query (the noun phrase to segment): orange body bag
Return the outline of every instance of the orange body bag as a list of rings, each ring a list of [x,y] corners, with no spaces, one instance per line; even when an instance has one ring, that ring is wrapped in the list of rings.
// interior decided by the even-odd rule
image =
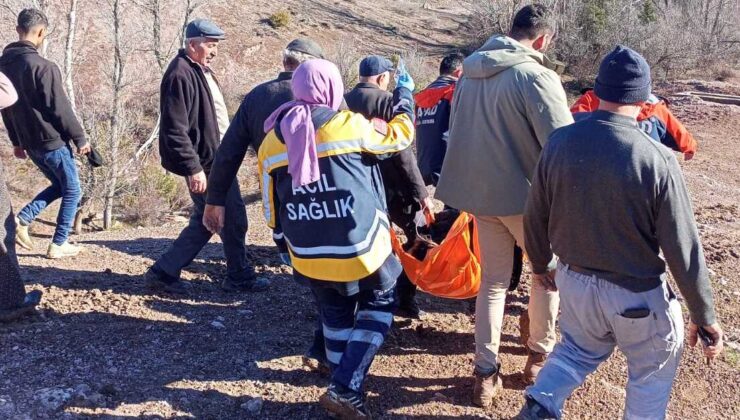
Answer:
[[[403,249],[403,245],[393,231],[391,239],[394,251],[399,258],[409,279],[420,289],[425,292],[439,297],[457,299],[464,299],[475,297],[479,291],[481,278],[480,253],[478,242],[477,224],[473,216],[462,211],[453,224],[444,240],[437,246],[430,249],[424,259],[420,260]]]

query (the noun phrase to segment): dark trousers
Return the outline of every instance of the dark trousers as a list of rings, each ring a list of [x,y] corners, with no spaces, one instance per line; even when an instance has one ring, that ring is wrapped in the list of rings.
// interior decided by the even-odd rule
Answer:
[[[227,193],[226,203],[225,224],[220,234],[223,244],[227,267],[227,275],[232,281],[241,282],[251,280],[254,275],[253,269],[247,260],[245,239],[248,225],[245,205],[241,195],[237,181],[234,180]],[[189,265],[211,238],[212,234],[204,227],[202,220],[205,207],[205,194],[195,194],[191,192],[190,195],[193,202],[193,210],[188,224],[166,253],[159,258],[153,268],[155,272],[162,273],[173,279],[179,278],[182,269]]]
[[[4,173],[4,169],[0,161],[0,221],[2,221],[2,225],[0,225],[0,310],[16,308],[22,304],[25,296],[25,291],[23,283],[21,279],[15,246],[15,221],[12,211],[10,197],[5,182]]]
[[[347,297],[334,289],[314,282],[311,287],[318,303],[323,328],[326,356],[332,369],[332,383],[342,385],[356,392],[362,392],[364,382],[371,364],[384,341],[393,321],[393,313],[396,307],[395,291],[394,286],[384,290],[380,285],[375,289],[366,289]]]
[[[416,213],[422,208],[419,202],[409,202],[398,196],[388,199],[388,213],[390,221],[397,226],[402,229],[407,239],[407,244],[413,243],[417,236],[417,232],[414,219]],[[401,306],[414,300],[417,291],[417,287],[410,280],[404,271],[397,279],[397,292],[399,301]]]

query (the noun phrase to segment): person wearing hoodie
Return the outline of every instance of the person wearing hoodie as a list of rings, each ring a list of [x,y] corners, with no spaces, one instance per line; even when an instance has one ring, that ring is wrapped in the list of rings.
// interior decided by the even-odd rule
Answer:
[[[4,273],[0,278],[0,322],[6,322],[13,321],[33,311],[40,301],[41,297],[41,291],[33,291],[26,294],[20,272],[15,247],[15,230],[16,226],[11,206],[11,202],[5,181],[4,168],[0,160],[0,219],[3,223],[0,227],[0,273]],[[4,74],[0,72],[0,111],[14,104],[18,99],[18,95],[11,82]]]
[[[83,155],[90,153],[91,147],[85,138],[85,134],[64,91],[61,72],[54,63],[40,56],[37,49],[42,45],[47,34],[48,19],[42,12],[36,9],[25,9],[18,14],[16,29],[20,40],[6,46],[0,59],[0,71],[4,72],[18,91],[18,103],[2,112],[2,117],[14,148],[14,155],[20,159],[30,158],[52,185],[41,192],[18,213],[16,241],[19,246],[28,249],[34,248],[29,233],[29,226],[44,209],[55,200],[61,199],[56,229],[46,255],[52,259],[76,256],[81,251],[81,247],[70,244],[68,240],[81,196],[80,180],[71,144],[76,146],[78,154]]]
[[[423,90],[415,95],[416,109],[416,131],[417,163],[425,184],[437,186],[447,148],[448,133],[452,100],[456,84],[462,73],[462,67],[465,56],[460,53],[453,53],[444,57],[440,64],[439,77]]]
[[[331,381],[326,393],[320,397],[320,405],[340,419],[369,419],[363,388],[367,373],[391,326],[396,303],[396,281],[402,269],[400,262],[393,253],[390,240],[391,228],[386,211],[384,183],[379,166],[380,161],[409,147],[413,140],[413,81],[407,73],[399,74],[394,94],[395,116],[387,123],[371,122],[361,115],[348,111],[338,111],[342,101],[343,85],[339,69],[329,61],[318,59],[304,62],[293,74],[292,89],[296,99],[278,108],[265,123],[266,137],[258,153],[259,173],[265,217],[269,228],[283,232],[296,280],[309,282],[318,303],[325,336],[326,354],[332,370]]]
[[[557,67],[542,54],[551,42],[555,25],[546,7],[539,4],[524,6],[515,16],[509,36],[495,35],[463,62],[463,76],[458,82],[453,99],[448,148],[435,197],[450,206],[473,214],[477,218],[482,259],[482,281],[476,304],[475,331],[475,384],[473,403],[489,407],[501,384],[499,374],[501,367],[498,357],[506,294],[512,275],[515,244],[523,246],[523,215],[534,168],[550,133],[560,127],[571,124],[573,120],[559,76],[552,68]],[[557,292],[550,290],[551,279],[549,275],[534,275],[529,302],[529,337],[527,341],[528,355],[524,373],[525,380],[532,382],[556,343],[555,324],[559,304]]]

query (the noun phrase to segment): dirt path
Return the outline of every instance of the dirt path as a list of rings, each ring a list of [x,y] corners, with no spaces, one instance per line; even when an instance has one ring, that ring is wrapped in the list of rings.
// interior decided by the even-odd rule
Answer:
[[[315,315],[307,291],[292,282],[289,269],[278,264],[256,202],[249,206],[251,252],[260,272],[272,279],[273,287],[268,293],[237,296],[224,295],[216,284],[225,271],[218,244],[211,242],[184,277],[194,285],[195,294],[189,300],[153,296],[142,285],[142,274],[185,224],[180,218],[159,227],[86,234],[75,238],[88,249],[82,258],[54,263],[41,257],[52,227],[35,225],[37,249],[22,253],[21,261],[29,286],[45,293],[40,315],[19,324],[0,326],[0,418],[178,418],[225,419],[250,417],[311,419],[324,417],[316,402],[327,380],[302,368],[299,358],[311,338]],[[724,106],[712,106],[689,99],[676,100],[674,109],[696,135],[702,146],[695,160],[684,165],[708,257],[721,318],[734,347],[710,370],[694,350],[686,350],[669,413],[672,418],[740,418],[740,352],[740,276],[736,273],[740,258],[740,129],[740,109]],[[422,296],[422,306],[430,314],[420,322],[399,322],[373,367],[367,386],[372,410],[379,418],[505,418],[514,414],[522,402],[521,392],[524,386],[519,373],[525,362],[525,349],[518,342],[517,318],[525,302],[525,290],[510,295],[502,346],[504,389],[494,408],[486,411],[470,406],[472,326],[464,303]],[[567,418],[619,418],[624,396],[625,363],[617,353],[567,402]]]

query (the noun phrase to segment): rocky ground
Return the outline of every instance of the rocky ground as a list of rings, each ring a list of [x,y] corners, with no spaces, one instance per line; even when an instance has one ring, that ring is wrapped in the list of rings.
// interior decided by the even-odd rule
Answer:
[[[269,293],[225,295],[217,285],[225,270],[217,239],[207,246],[183,277],[193,285],[194,294],[186,300],[154,295],[143,286],[142,274],[166,248],[186,222],[178,215],[156,227],[135,227],[106,232],[88,232],[73,239],[85,246],[86,254],[73,260],[53,262],[42,257],[52,231],[53,211],[46,211],[43,221],[32,226],[37,248],[30,252],[21,252],[21,263],[29,288],[43,290],[44,298],[39,314],[19,323],[0,327],[0,419],[73,418],[195,418],[202,419],[261,418],[324,418],[316,402],[328,379],[305,369],[299,360],[311,337],[316,317],[307,291],[292,282],[289,268],[279,263],[256,201],[249,203],[251,255],[259,271],[273,282]],[[736,273],[740,258],[740,135],[740,107],[713,105],[694,98],[673,96],[673,109],[699,140],[701,146],[695,160],[683,164],[710,267],[718,309],[730,343],[725,354],[713,366],[706,366],[697,349],[686,349],[669,410],[670,418],[740,418],[740,276]],[[519,342],[518,317],[526,303],[526,285],[510,295],[501,350],[504,388],[494,407],[486,411],[470,405],[473,337],[471,319],[463,302],[443,300],[424,295],[420,301],[428,314],[422,321],[399,320],[372,368],[367,386],[371,410],[378,418],[506,418],[514,414],[522,403],[523,382],[520,374],[527,354]],[[626,370],[622,354],[616,353],[574,395],[566,405],[566,418],[619,418],[623,405]],[[662,86],[666,93],[697,89],[692,81],[681,85]],[[248,199],[255,196],[254,177],[246,178]],[[730,93],[726,88],[703,84]]]

